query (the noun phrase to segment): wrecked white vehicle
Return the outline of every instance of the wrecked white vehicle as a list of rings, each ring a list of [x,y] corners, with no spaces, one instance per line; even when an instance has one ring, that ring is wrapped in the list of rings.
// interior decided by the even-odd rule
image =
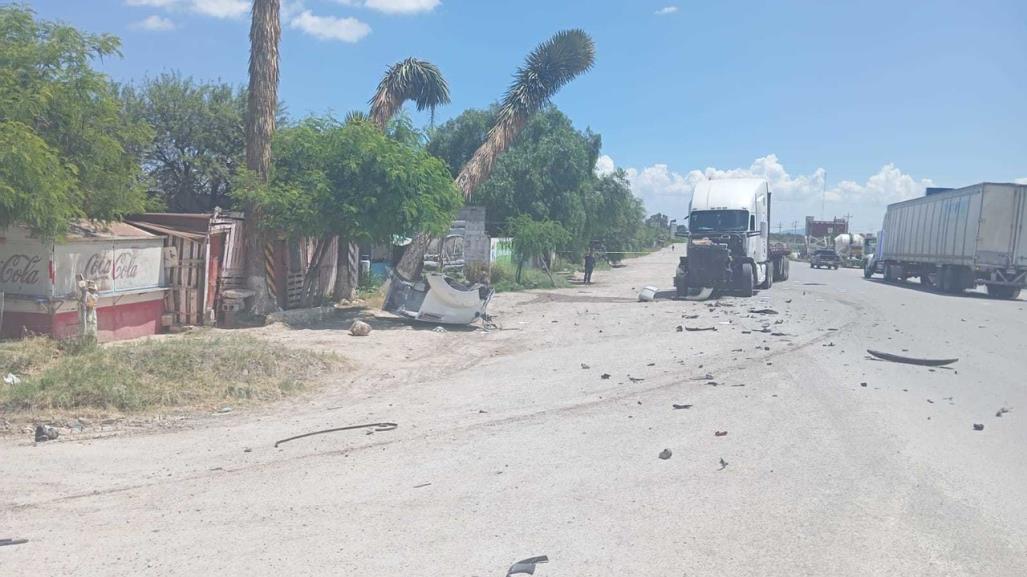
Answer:
[[[485,320],[487,307],[494,294],[494,289],[482,284],[465,285],[453,278],[437,272],[427,272],[422,280],[406,281],[394,273],[390,280],[383,309],[394,314],[413,320],[442,324],[462,325],[471,323],[480,318]]]

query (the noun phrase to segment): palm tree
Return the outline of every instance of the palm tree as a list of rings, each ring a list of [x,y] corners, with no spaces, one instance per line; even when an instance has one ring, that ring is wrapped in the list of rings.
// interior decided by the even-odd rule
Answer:
[[[407,58],[387,68],[385,73],[369,103],[370,109],[366,116],[358,112],[352,112],[347,115],[346,122],[370,119],[380,130],[384,131],[406,101],[414,101],[419,111],[430,109],[433,121],[436,107],[450,103],[449,88],[439,68],[431,62],[414,58]],[[338,248],[335,287],[333,293],[336,300],[353,298],[358,280],[359,254],[357,245],[344,238],[338,238]]]
[[[515,74],[513,82],[503,97],[496,121],[483,143],[461,170],[456,179],[456,184],[463,192],[466,199],[470,199],[477,186],[489,177],[497,159],[512,143],[532,116],[547,105],[560,88],[593,66],[595,54],[594,42],[588,34],[578,28],[559,32],[535,48]],[[396,269],[402,277],[415,278],[420,275],[429,239],[427,235],[419,234],[405,252]]]
[[[516,72],[514,81],[504,96],[496,120],[485,141],[465,165],[457,177],[456,182],[468,200],[479,184],[488,178],[498,158],[516,138],[532,115],[541,110],[560,89],[576,77],[591,68],[594,62],[595,49],[592,39],[583,30],[574,29],[559,32],[535,48],[528,56],[524,65]]]
[[[370,117],[381,130],[385,130],[386,126],[407,100],[415,101],[418,111],[430,109],[433,121],[435,108],[450,103],[449,88],[438,67],[430,62],[413,58],[408,58],[389,67],[379,84],[376,92],[370,101]]]
[[[271,162],[271,141],[275,128],[279,74],[279,43],[281,34],[280,15],[280,0],[254,0],[251,20],[248,98],[245,130],[247,167],[256,174],[261,181],[266,182]],[[275,303],[271,302],[264,266],[264,254],[259,226],[260,214],[253,205],[247,208],[247,219],[245,227],[245,247],[246,251],[245,272],[247,286],[255,292],[253,310],[257,313],[266,313],[274,308]]]

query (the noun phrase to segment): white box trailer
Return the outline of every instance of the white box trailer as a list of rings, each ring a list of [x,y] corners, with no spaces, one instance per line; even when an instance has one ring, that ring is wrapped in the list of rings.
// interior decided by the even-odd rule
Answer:
[[[990,295],[997,298],[1016,298],[1027,281],[1027,185],[1007,183],[980,183],[972,186],[935,193],[888,206],[875,257],[868,266],[867,276],[880,271],[890,283],[917,277],[925,285],[943,292],[960,292],[984,283]]]

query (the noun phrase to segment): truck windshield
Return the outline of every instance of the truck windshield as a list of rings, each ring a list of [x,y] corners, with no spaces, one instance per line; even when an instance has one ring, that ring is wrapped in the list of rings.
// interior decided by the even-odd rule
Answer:
[[[717,232],[739,232],[748,230],[749,219],[747,210],[712,210],[710,211],[700,211],[692,212],[689,218],[689,225],[692,233]]]

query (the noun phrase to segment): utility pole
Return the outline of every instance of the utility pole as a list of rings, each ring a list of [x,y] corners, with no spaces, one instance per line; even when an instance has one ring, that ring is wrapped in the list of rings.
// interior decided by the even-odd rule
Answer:
[[[821,218],[822,220],[827,217],[825,217],[826,188],[827,176],[826,169],[824,172],[824,179],[822,185],[822,203]]]
[[[852,215],[847,213],[844,216],[845,219],[847,232],[852,233],[851,223],[851,219],[850,221]]]

